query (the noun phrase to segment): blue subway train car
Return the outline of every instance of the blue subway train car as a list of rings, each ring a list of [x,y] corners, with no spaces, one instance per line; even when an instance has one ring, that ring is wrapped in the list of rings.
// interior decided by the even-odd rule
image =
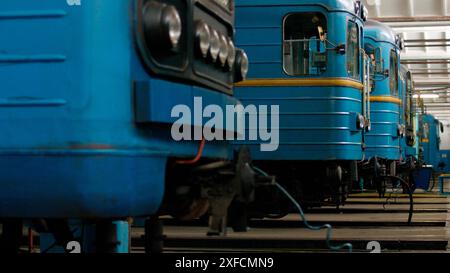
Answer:
[[[90,225],[97,229],[97,234],[110,234],[96,240],[96,251],[118,251],[117,221],[125,222],[129,217],[144,217],[161,214],[169,214],[184,219],[196,217],[209,210],[212,216],[211,232],[218,232],[228,205],[237,194],[246,156],[234,157],[227,141],[205,141],[204,138],[179,141],[172,138],[171,127],[178,117],[171,112],[177,104],[194,110],[195,100],[201,100],[204,105],[237,105],[238,101],[231,95],[234,82],[245,76],[247,65],[245,53],[234,48],[234,9],[232,1],[190,0],[186,1],[158,0],[70,0],[2,0],[0,11],[0,220],[3,224],[2,246],[8,249],[17,249],[17,235],[23,223],[28,223],[38,231],[53,234],[56,245],[64,246],[75,237],[69,221],[75,219],[84,225]],[[205,118],[186,119],[183,124],[202,128],[206,127]]]
[[[432,115],[428,114],[425,114],[420,117],[420,125],[421,129],[420,136],[421,137],[423,158],[424,165],[431,167],[435,172],[440,172],[442,171],[439,166],[441,161],[440,147],[441,143],[441,133],[444,133],[444,127],[442,123]]]
[[[441,122],[432,115],[427,114],[423,111],[417,115],[418,133],[417,131],[418,139],[417,138],[418,146],[418,162],[416,170],[413,173],[412,186],[415,188],[419,188],[425,190],[431,190],[435,188],[437,184],[437,176],[441,173],[446,172],[448,162],[445,157],[446,157],[445,151],[441,151],[440,146],[441,141],[440,134],[444,132],[444,128]],[[419,104],[423,103],[419,98]]]
[[[371,121],[372,129],[370,133],[366,135],[366,157],[371,158],[375,156],[393,161],[400,159],[400,138],[402,131],[400,121],[400,107],[402,103],[399,92],[399,68],[400,60],[396,34],[388,26],[373,20],[368,20],[365,25],[365,48],[367,52],[375,56],[375,61],[378,65],[376,69],[379,73],[379,79],[375,79],[371,99]]]
[[[403,106],[403,103],[409,100],[407,92],[400,92],[400,60],[401,40],[389,26],[376,21],[368,20],[364,27],[364,46],[366,53],[372,57],[373,75],[373,88],[370,99],[371,131],[365,135],[366,148],[365,153],[365,161],[362,165],[361,170],[365,181],[372,185],[376,184],[378,190],[384,189],[384,179],[378,179],[378,177],[397,176],[397,166],[402,158],[402,139],[405,134],[405,122],[410,120],[406,115],[411,112],[408,105]]]
[[[273,125],[271,130],[279,130],[279,143],[271,151],[261,151],[260,146],[264,139],[237,142],[237,146],[244,145],[248,146],[255,164],[274,176],[289,189],[297,199],[307,206],[321,205],[325,201],[331,201],[335,204],[340,204],[348,191],[352,181],[357,179],[357,162],[363,159],[363,135],[368,126],[368,90],[364,73],[368,59],[361,50],[363,43],[363,27],[367,12],[359,1],[343,0],[336,1],[326,0],[317,1],[307,0],[248,0],[236,2],[236,44],[247,52],[250,62],[248,79],[236,85],[235,96],[245,105],[270,106],[279,108],[278,123]],[[265,205],[258,205],[258,208],[266,208],[283,213],[283,200],[278,200],[273,191],[257,196]],[[246,133],[250,134],[253,129],[247,122]],[[269,204],[269,200],[277,200],[273,202]]]
[[[414,87],[413,83],[412,74],[405,66],[402,66],[400,72],[400,96],[402,100],[402,103],[400,107],[400,122],[401,126],[404,126],[404,137],[400,139],[401,155],[401,162],[411,161],[412,162],[417,161],[418,157],[417,144],[417,125],[415,124],[416,110],[413,99],[414,91]]]
[[[420,166],[418,144],[417,131],[418,129],[416,107],[413,100],[414,88],[412,76],[411,72],[403,65],[400,70],[399,79],[399,93],[402,103],[400,106],[400,124],[401,128],[404,132],[404,136],[400,140],[400,147],[401,155],[397,165],[397,175],[403,178],[409,185],[413,186],[412,173]]]

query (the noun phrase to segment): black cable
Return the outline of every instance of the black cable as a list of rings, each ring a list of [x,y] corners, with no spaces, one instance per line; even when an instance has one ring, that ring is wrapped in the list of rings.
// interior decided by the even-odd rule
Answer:
[[[429,192],[432,192],[434,189],[437,183],[436,184],[435,172],[436,171],[432,170],[432,179],[433,183],[431,189],[430,188]]]
[[[395,176],[385,176],[393,180],[398,180],[407,190],[409,195],[410,203],[409,214],[408,221],[408,225],[411,225],[412,223],[412,219],[414,210],[414,206],[413,195],[410,187],[408,183],[403,179],[399,177]]]
[[[332,226],[328,224],[321,226],[312,226],[307,220],[303,210],[299,203],[293,197],[287,190],[278,183],[275,182],[275,186],[290,200],[297,209],[302,220],[305,226],[309,229],[314,231],[318,231],[326,229],[326,243],[329,249],[333,251],[338,251],[348,247],[350,254],[353,250],[353,245],[350,243],[346,243],[338,246],[334,246],[331,244],[332,236]],[[261,174],[266,177],[270,176],[262,170],[256,167],[252,168]]]

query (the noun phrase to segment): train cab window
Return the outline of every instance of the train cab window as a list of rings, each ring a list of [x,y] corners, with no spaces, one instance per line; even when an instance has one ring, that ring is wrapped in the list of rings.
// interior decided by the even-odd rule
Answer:
[[[356,23],[350,21],[348,22],[347,41],[347,70],[349,77],[359,80],[360,78],[360,40],[359,29]]]
[[[284,20],[283,31],[283,66],[286,73],[292,76],[298,76],[319,75],[325,72],[327,68],[327,52],[326,48],[327,26],[327,22],[326,18],[323,14],[311,12],[309,13],[296,13],[287,15]]]
[[[391,50],[390,55],[390,66],[389,79],[390,85],[391,95],[396,96],[398,95],[398,91],[399,85],[398,81],[399,79],[398,73],[399,73],[398,59],[398,55],[395,50]]]

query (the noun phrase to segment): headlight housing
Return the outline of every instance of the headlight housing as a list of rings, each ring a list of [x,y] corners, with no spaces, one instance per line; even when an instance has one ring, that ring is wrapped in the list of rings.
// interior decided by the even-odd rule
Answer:
[[[220,50],[220,39],[219,35],[217,31],[213,29],[211,32],[210,47],[210,49],[209,50],[212,62],[216,62],[218,58]]]
[[[210,28],[206,23],[202,21],[198,21],[196,24],[195,32],[196,40],[196,45],[197,49],[201,55],[205,58],[209,55],[208,54],[211,44],[211,33]]]
[[[182,24],[180,16],[177,10],[174,6],[168,6],[163,10],[162,19],[162,27],[167,29],[166,30],[167,34],[168,33],[169,38],[172,49],[177,48],[179,44],[182,32]]]
[[[236,73],[235,78],[236,82],[239,82],[244,80],[248,77],[247,76],[249,69],[249,60],[247,54],[242,50],[238,50],[236,54],[236,60],[235,65]]]
[[[366,132],[371,132],[372,128],[371,122],[369,119],[367,122],[366,128]]]
[[[222,35],[220,37],[220,44],[219,59],[221,66],[224,67],[227,63],[228,56],[229,54],[229,50],[228,41],[226,37]]]
[[[168,48],[172,50],[177,50],[181,39],[183,29],[180,15],[177,9],[173,6],[154,1],[150,1],[146,3],[143,11],[144,29],[147,42],[152,46],[156,46],[163,49]]]
[[[404,125],[398,124],[397,129],[397,133],[399,137],[403,137],[405,136],[406,128]]]
[[[227,63],[230,70],[232,70],[233,67],[236,59],[236,49],[234,44],[232,40],[230,38],[228,41],[228,56]]]
[[[361,130],[365,128],[366,126],[366,120],[364,116],[360,114],[358,114],[357,117],[357,128]]]

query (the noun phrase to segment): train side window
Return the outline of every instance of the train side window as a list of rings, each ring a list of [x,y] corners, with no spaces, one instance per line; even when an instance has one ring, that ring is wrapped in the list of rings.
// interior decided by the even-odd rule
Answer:
[[[398,61],[398,55],[395,50],[391,50],[390,55],[390,74],[389,72],[390,87],[391,95],[396,96],[398,95],[398,90],[399,84],[398,82],[399,78],[398,74],[399,70]]]
[[[360,44],[359,39],[360,35],[358,25],[354,22],[348,21],[347,36],[347,70],[349,77],[353,78],[360,81]]]
[[[325,72],[327,68],[327,52],[326,48],[327,22],[325,15],[317,12],[309,12],[305,13],[295,13],[287,15],[284,19],[283,28],[283,68],[288,75],[295,76],[319,75]]]

